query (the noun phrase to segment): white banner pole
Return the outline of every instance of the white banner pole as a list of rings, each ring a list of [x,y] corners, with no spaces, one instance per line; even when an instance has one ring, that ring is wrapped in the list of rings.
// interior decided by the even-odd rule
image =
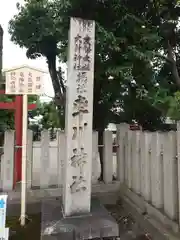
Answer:
[[[39,70],[34,68],[23,65],[19,67],[10,69],[6,72],[6,94],[15,95],[23,95],[23,124],[22,128],[23,132],[22,141],[22,158],[21,185],[21,214],[19,219],[20,221],[21,226],[24,226],[26,222],[26,202],[27,180],[27,176],[26,178],[27,170],[27,139],[28,117],[28,95],[38,95],[42,94],[42,79],[44,71]]]
[[[21,191],[21,214],[20,218],[21,226],[23,226],[25,225],[26,217],[26,173],[27,155],[27,136],[28,118],[28,98],[27,94],[24,94],[23,97],[23,124],[22,129],[23,127],[22,144],[22,174]]]

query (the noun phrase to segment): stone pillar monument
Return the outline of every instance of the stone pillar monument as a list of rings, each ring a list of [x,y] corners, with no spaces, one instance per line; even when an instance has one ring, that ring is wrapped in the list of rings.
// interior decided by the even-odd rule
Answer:
[[[70,216],[76,214],[90,213],[91,191],[92,146],[92,129],[93,107],[93,92],[94,70],[94,52],[95,30],[95,25],[94,21],[84,20],[71,17],[69,37],[69,49],[68,70],[66,115],[66,126],[65,130],[66,136],[66,155],[64,173],[65,179],[63,193],[64,195],[63,200],[64,212],[65,216]]]
[[[93,106],[93,91],[94,69],[94,56],[95,34],[95,21],[71,18],[69,36],[69,48],[68,73],[66,103],[66,116],[65,120],[66,124],[65,134],[66,140],[66,144],[63,174],[63,196],[58,199],[46,200],[43,201],[42,208],[41,240],[55,239],[68,240],[91,239],[102,239],[108,237],[114,239],[119,235],[119,228],[116,222],[96,197],[91,199],[92,151],[92,128]]]

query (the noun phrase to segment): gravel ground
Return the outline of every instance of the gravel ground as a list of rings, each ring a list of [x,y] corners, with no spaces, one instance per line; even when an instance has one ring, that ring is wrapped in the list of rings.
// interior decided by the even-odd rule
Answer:
[[[132,216],[130,212],[128,212],[128,209],[125,209],[121,201],[120,201],[115,205],[110,205],[106,206],[107,208],[111,213],[114,218],[115,218],[119,225],[120,237],[119,239],[122,240],[153,240],[149,233],[142,229],[141,227],[135,220]]]

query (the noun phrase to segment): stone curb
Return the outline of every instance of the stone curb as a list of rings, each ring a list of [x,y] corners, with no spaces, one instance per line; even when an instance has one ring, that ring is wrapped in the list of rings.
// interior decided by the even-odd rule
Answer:
[[[27,190],[27,203],[33,203],[39,201],[40,201],[45,198],[51,198],[58,197],[62,196],[62,187],[60,188],[55,188],[41,189],[31,190]],[[101,183],[92,185],[92,195],[95,195],[104,197],[109,195],[110,196],[118,196],[118,194],[120,187],[120,182],[116,181],[113,182],[109,184],[107,184]],[[8,194],[8,204],[15,203],[20,203],[21,196],[20,187],[19,189],[11,192],[5,192],[0,194]],[[114,203],[116,202],[114,198]]]
[[[147,228],[150,228],[153,235],[153,239],[156,240],[176,240],[180,239],[180,235],[179,228],[178,224],[172,221],[166,216],[154,207],[148,203],[141,197],[136,194],[130,190],[124,185],[122,185],[121,188],[120,192],[120,196],[127,208],[131,208],[132,213],[134,214],[141,223],[143,225],[148,225],[144,222],[148,223],[149,227]],[[143,226],[144,228],[147,226]]]
[[[57,189],[45,189],[33,190],[27,191],[27,214],[29,215],[36,214],[41,212],[41,204],[42,200],[47,199],[57,198],[61,196],[62,191],[62,187]],[[114,182],[110,184],[107,184],[101,183],[94,185],[92,185],[92,196],[96,196],[100,200],[102,204],[116,204],[116,203],[118,199],[120,184],[119,182]],[[8,200],[7,215],[10,216],[19,216],[20,212],[20,190],[16,191],[15,191],[7,193],[8,195]]]

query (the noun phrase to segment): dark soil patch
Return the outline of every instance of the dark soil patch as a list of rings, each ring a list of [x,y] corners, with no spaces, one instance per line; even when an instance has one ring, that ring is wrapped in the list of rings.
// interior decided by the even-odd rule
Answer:
[[[20,225],[19,218],[17,217],[7,217],[7,227],[11,228],[10,229],[10,240],[31,240],[40,240],[41,221],[41,214],[37,214],[37,215],[28,216],[26,227],[22,228]]]

